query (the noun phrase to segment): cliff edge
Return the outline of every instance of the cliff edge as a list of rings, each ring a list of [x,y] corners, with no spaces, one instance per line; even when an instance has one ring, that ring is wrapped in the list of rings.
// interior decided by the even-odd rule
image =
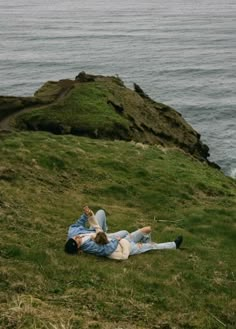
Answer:
[[[88,74],[82,72],[73,80],[68,79],[57,81],[50,81],[45,84],[35,93],[34,97],[0,97],[0,128],[5,128],[31,130],[40,130],[49,131],[56,134],[70,134],[105,139],[133,140],[137,142],[152,144],[158,144],[164,147],[176,147],[202,161],[208,162],[209,150],[208,146],[202,143],[200,139],[200,134],[193,129],[175,109],[153,100],[136,83],[133,90],[127,88],[120,78]]]

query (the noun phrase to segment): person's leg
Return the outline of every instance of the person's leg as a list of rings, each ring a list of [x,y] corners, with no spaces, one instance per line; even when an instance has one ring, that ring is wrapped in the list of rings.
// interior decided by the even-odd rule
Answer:
[[[106,215],[104,210],[101,209],[97,211],[95,215],[96,218],[99,225],[105,233],[106,232],[107,232],[108,229],[106,221]]]
[[[155,250],[172,249],[176,249],[176,243],[174,242],[156,243],[134,243],[132,240],[131,242],[131,246],[130,255],[134,255],[143,253],[147,252],[151,250]]]
[[[136,243],[138,242],[142,242],[146,243],[147,242],[151,242],[151,228],[152,227],[148,226],[137,230],[131,233],[130,233],[129,237],[129,241],[132,241]]]
[[[105,233],[106,232],[108,231],[108,228],[106,220],[106,215],[104,210],[101,209],[96,212],[95,216],[99,225]],[[121,238],[122,238],[126,237],[129,233],[129,232],[125,230],[123,230],[116,232],[107,234],[108,237],[110,238],[114,238],[118,236]]]
[[[116,232],[107,234],[108,238],[111,238],[112,239],[117,237],[124,238],[128,236],[129,234],[129,232],[125,230],[123,230]]]

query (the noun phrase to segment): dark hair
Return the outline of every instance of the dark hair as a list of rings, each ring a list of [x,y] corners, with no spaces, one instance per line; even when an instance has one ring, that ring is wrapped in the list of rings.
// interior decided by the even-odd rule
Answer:
[[[78,251],[78,247],[76,241],[74,239],[70,238],[66,243],[64,249],[65,252],[69,254],[76,254]]]
[[[109,241],[106,234],[104,233],[106,232],[101,232],[103,231],[97,233],[95,238],[94,241],[99,244],[102,245],[107,244]]]

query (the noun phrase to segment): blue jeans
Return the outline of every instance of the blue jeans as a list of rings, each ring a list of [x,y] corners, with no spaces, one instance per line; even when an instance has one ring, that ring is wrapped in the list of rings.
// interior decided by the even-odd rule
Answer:
[[[138,231],[133,232],[128,236],[126,238],[130,243],[131,246],[130,255],[135,255],[147,252],[148,251],[153,250],[172,249],[176,249],[176,245],[175,242],[156,243],[152,242],[151,243],[151,238],[150,234],[145,234],[140,230],[136,230]]]
[[[106,232],[108,231],[108,228],[106,220],[106,215],[104,210],[101,209],[96,212],[95,216],[99,225],[105,233]],[[126,237],[129,233],[129,232],[125,230],[123,230],[113,233],[111,233],[107,234],[108,238],[110,238],[112,239],[118,236],[121,238],[122,238]]]
[[[108,229],[106,221],[106,215],[104,210],[101,209],[97,211],[95,215],[95,217],[99,225],[105,233],[106,232],[107,232]]]

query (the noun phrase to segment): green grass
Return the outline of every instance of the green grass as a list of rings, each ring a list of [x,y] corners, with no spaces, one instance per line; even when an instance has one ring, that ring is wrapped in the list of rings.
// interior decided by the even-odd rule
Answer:
[[[106,328],[150,329],[159,328],[236,328],[236,272],[235,249],[236,223],[236,181],[177,150],[162,150],[154,145],[141,149],[131,142],[98,140],[81,137],[51,135],[47,133],[24,133],[3,134],[0,143],[0,207],[1,241],[0,258],[1,262],[0,283],[0,328]],[[144,225],[151,225],[153,229],[153,239],[160,242],[174,239],[179,233],[185,237],[182,250],[153,252],[131,257],[127,261],[119,262],[84,254],[79,256],[67,256],[63,251],[68,226],[80,216],[82,207],[86,202],[94,211],[102,207],[107,211],[110,232],[125,228],[131,231]]]
[[[60,82],[49,81],[43,85],[40,89],[36,91],[34,96],[42,100],[50,102],[53,102],[58,95],[59,95],[62,90],[62,88],[60,84]]]
[[[106,85],[105,85],[100,82],[91,82],[93,83],[75,85],[70,92],[69,95],[60,100],[55,104],[41,110],[37,109],[26,114],[21,115],[17,120],[17,126],[22,127],[27,124],[29,127],[36,126],[43,130],[50,130],[52,125],[58,129],[62,125],[64,130],[73,131],[73,134],[92,136],[97,137],[112,136],[114,133],[114,138],[117,129],[127,131],[129,124],[128,120],[116,113],[112,107],[108,104],[109,92]],[[49,94],[52,90],[49,88]],[[44,88],[42,92],[44,96]],[[45,88],[48,88],[46,84]]]

